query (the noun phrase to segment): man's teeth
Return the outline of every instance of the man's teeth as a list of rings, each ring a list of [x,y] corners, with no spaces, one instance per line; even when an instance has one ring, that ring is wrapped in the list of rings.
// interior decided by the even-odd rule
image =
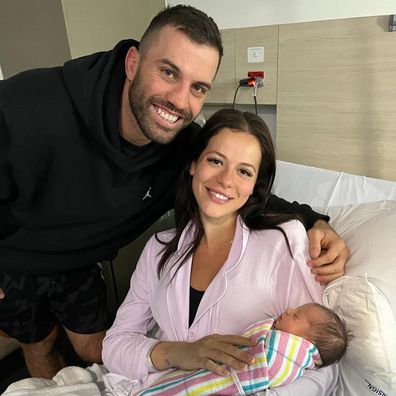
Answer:
[[[221,200],[226,201],[229,199],[228,197],[219,193],[212,191],[209,192],[217,198]]]
[[[162,109],[158,107],[156,107],[156,110],[159,115],[166,120],[171,123],[175,123],[179,117],[175,115],[172,115],[166,112]]]

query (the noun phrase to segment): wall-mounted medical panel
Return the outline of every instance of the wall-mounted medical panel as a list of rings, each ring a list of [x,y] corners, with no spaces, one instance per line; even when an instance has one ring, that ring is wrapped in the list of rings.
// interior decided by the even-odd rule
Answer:
[[[278,45],[278,26],[268,26],[248,28],[221,30],[224,49],[224,55],[221,66],[213,85],[213,89],[208,96],[206,103],[219,103],[228,104],[232,103],[236,89],[240,80],[248,77],[248,71],[264,71],[265,75],[263,87],[258,89],[257,96],[257,100],[258,104],[276,104],[277,69]],[[248,87],[242,87],[237,91],[236,104],[254,104],[254,100],[252,96],[252,88]],[[264,61],[261,61],[261,48],[263,48]],[[248,55],[252,61],[254,62],[248,62]],[[247,49],[251,50],[250,55]]]
[[[236,79],[238,83],[240,79],[246,78],[249,71],[264,71],[265,75],[263,87],[258,89],[257,96],[257,100],[258,104],[276,104],[278,44],[278,25],[264,26],[259,27],[235,29],[236,59]],[[240,87],[236,101],[238,103],[249,104],[253,104],[252,92],[252,88],[246,88]],[[260,48],[264,48],[264,62],[254,62],[254,59],[260,59],[261,52]],[[249,56],[248,48],[252,49]],[[248,62],[248,57],[251,58],[252,62]]]

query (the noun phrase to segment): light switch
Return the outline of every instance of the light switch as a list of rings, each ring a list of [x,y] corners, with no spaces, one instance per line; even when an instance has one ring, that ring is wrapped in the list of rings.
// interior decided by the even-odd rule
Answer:
[[[248,47],[247,51],[248,55],[248,63],[255,63],[264,62],[264,47]]]

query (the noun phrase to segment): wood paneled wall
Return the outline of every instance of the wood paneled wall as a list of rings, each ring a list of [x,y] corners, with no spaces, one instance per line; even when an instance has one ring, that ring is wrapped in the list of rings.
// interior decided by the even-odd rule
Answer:
[[[221,64],[215,79],[211,90],[208,95],[206,102],[209,103],[232,103],[235,89],[236,87],[236,71],[235,40],[235,29],[228,30],[222,30],[221,32],[224,50],[224,54],[222,59]]]
[[[247,78],[247,71],[265,71],[265,76],[264,87],[259,89],[257,93],[257,100],[258,104],[276,104],[277,71],[278,51],[278,25],[274,26],[269,26],[223,30],[221,31],[224,49],[224,56],[212,89],[208,96],[207,103],[232,103],[235,90],[240,79]],[[247,63],[247,47],[263,46],[265,54],[264,62],[256,63]],[[248,87],[241,87],[238,91],[236,99],[236,104],[254,104],[252,96],[252,88]]]
[[[384,16],[283,25],[279,27],[278,90],[277,107],[277,126],[276,139],[278,158],[283,160],[396,181],[396,34],[388,31],[388,16]]]
[[[378,178],[396,180],[396,32],[388,32],[389,16],[356,18],[228,30],[223,32],[225,57],[208,101],[210,103],[231,103],[238,80],[244,77],[249,69],[264,70],[266,74],[265,87],[259,90],[258,99],[259,104],[277,104],[277,119],[276,142],[278,158],[283,160]],[[246,62],[247,46],[265,46],[265,63],[250,64]],[[237,97],[237,104],[252,104],[251,90],[244,88]]]

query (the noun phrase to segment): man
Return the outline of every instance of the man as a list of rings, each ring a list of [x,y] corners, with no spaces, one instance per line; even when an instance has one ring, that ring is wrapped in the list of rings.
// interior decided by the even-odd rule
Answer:
[[[28,368],[33,376],[52,377],[65,363],[55,346],[60,324],[64,328],[74,348],[83,359],[90,362],[101,362],[101,344],[107,324],[104,287],[96,262],[115,258],[119,248],[133,240],[161,215],[172,207],[176,181],[189,143],[198,129],[192,122],[200,111],[218,69],[223,51],[219,32],[213,20],[200,11],[188,6],[178,6],[165,10],[153,19],[140,44],[132,40],[121,41],[112,51],[95,54],[68,62],[62,67],[24,72],[0,84],[0,331],[20,340]],[[309,207],[292,204],[272,196],[271,207],[276,210],[299,212],[303,217],[309,230],[314,269],[318,281],[326,282],[342,274],[348,252],[343,242],[327,224],[325,217],[315,214]],[[319,257],[321,248],[327,252]]]

